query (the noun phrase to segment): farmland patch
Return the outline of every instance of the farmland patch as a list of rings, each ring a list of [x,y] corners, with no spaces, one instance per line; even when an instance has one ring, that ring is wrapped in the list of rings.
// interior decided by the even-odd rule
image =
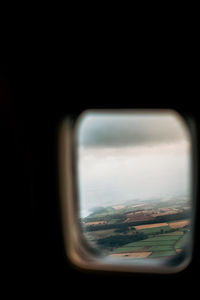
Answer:
[[[171,228],[176,228],[174,229],[178,228],[181,228],[187,225],[189,225],[189,220],[180,220],[182,221],[170,222],[169,225]]]
[[[160,227],[168,226],[168,223],[164,222],[165,223],[160,223],[150,224],[142,225],[134,226],[136,230],[147,229],[151,228]]]
[[[149,257],[152,258],[162,257],[166,256],[164,257],[175,255],[176,253],[176,251],[174,250],[167,250],[165,251],[156,251],[152,252],[151,256]]]
[[[102,221],[98,220],[100,221],[88,222],[86,222],[85,225],[87,226],[96,225],[105,224],[108,222],[106,221]]]
[[[181,248],[181,244],[177,241],[182,240],[183,234],[178,231],[177,232],[176,236],[174,231],[174,234],[161,234],[157,235],[154,237],[148,238],[143,240],[130,243],[127,244],[121,247],[119,247],[111,254],[117,254],[134,253],[143,252],[141,253],[148,252],[153,252],[147,257],[151,258],[168,256],[173,255],[177,253],[175,248]],[[183,239],[183,243],[184,245],[184,241]],[[174,246],[177,245],[177,247]]]
[[[119,253],[109,255],[112,257],[129,258],[145,258],[151,255],[152,253],[153,252],[145,251],[143,252],[133,252]]]

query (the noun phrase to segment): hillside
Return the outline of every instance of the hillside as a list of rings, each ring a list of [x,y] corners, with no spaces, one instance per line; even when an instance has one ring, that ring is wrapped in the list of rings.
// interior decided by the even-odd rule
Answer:
[[[130,200],[122,204],[105,207],[100,207],[94,208],[92,212],[88,217],[81,219],[81,225],[83,233],[90,248],[92,247],[95,251],[102,255],[109,255],[119,257],[132,258],[144,258],[148,257],[154,258],[162,256],[171,256],[181,252],[187,242],[186,238],[190,231],[190,206],[185,198],[175,199],[171,199],[162,201],[159,199],[153,199],[147,202]]]

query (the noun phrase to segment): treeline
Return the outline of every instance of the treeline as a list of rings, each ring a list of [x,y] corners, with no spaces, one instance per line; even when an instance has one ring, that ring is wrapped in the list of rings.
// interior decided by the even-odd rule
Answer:
[[[134,234],[130,235],[115,235],[100,239],[97,242],[98,246],[104,248],[102,249],[120,247],[124,245],[129,243],[138,241],[147,238],[147,235],[143,233],[135,232]]]
[[[113,229],[121,229],[121,231],[124,231],[128,230],[129,225],[130,227],[129,223],[118,223],[120,224],[116,223],[118,224],[100,224],[87,226],[83,229],[87,232],[102,230]]]
[[[182,219],[186,219],[190,217],[190,210],[185,210],[176,214],[171,214],[162,216],[158,216],[155,218],[156,222],[162,222],[177,221]]]
[[[151,220],[140,221],[132,222],[126,222],[126,223],[120,220],[119,223],[111,224],[99,224],[95,225],[85,226],[84,230],[87,232],[102,230],[112,229],[116,229],[117,232],[126,232],[130,226],[134,227],[135,226],[148,224],[152,224],[165,222],[176,221],[189,218],[189,211],[185,211],[187,210],[184,211],[176,214],[171,214],[162,216],[158,216]],[[104,220],[106,220],[105,217]]]
[[[124,214],[114,214],[99,216],[92,216],[92,215],[83,219],[84,222],[91,222],[100,221],[104,221],[108,222],[114,219],[120,220],[118,221],[121,222],[125,221],[126,217],[126,214],[122,213]]]

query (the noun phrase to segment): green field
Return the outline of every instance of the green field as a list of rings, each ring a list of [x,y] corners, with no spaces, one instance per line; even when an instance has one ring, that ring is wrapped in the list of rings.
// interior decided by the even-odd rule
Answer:
[[[158,234],[157,236],[145,239],[140,241],[129,243],[123,246],[118,248],[113,251],[113,253],[117,253],[136,252],[143,252],[147,251],[153,253],[148,257],[153,258],[158,257],[175,255],[176,253],[176,249],[179,248],[183,247],[185,243],[185,236],[182,231],[177,231],[172,233],[166,234]]]
[[[175,245],[175,249],[179,249],[184,247],[184,244],[185,246],[188,240],[188,233],[185,234],[179,239]]]
[[[177,231],[173,232],[169,232],[166,234],[172,236],[175,235],[183,235],[184,234],[183,231]],[[165,236],[165,234],[162,235]]]
[[[120,219],[112,219],[108,221],[107,224],[116,224],[121,221],[120,220]]]
[[[140,229],[139,231],[145,233],[145,234],[149,234],[160,233],[162,231],[163,233],[168,231],[172,229],[171,228],[170,226],[162,226],[160,227],[148,228],[144,229]]]
[[[174,250],[167,250],[165,251],[158,251],[152,252],[152,254],[148,257],[152,258],[156,258],[159,257],[168,256],[175,255],[176,253],[176,251]]]
[[[173,245],[155,245],[151,246],[148,250],[153,252],[157,251],[155,252],[160,251],[169,251],[174,250]]]

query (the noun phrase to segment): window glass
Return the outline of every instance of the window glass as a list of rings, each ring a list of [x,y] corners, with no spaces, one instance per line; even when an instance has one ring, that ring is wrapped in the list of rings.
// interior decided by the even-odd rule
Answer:
[[[79,214],[82,234],[89,248],[98,255],[111,259],[126,261],[130,261],[165,259],[170,259],[179,255],[187,248],[191,232],[192,182],[192,161],[191,137],[184,120],[175,112],[171,110],[138,110],[134,111],[87,111],[81,115],[77,123],[76,139],[77,151],[77,182],[80,213]]]

